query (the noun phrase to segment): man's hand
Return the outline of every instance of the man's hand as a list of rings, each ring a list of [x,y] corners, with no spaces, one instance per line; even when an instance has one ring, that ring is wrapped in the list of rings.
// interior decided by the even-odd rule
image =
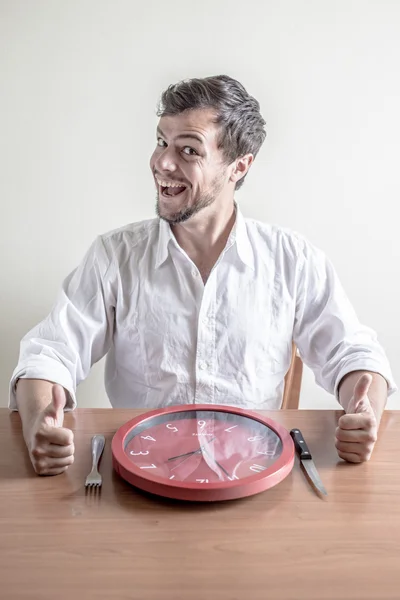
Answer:
[[[336,431],[336,446],[339,457],[349,462],[356,463],[360,463],[368,460],[371,456],[377,437],[378,425],[377,420],[368,396],[368,392],[372,382],[372,376],[369,374],[363,374],[358,380],[354,388],[353,394],[348,405],[347,413],[339,419]]]
[[[60,385],[54,385],[52,389],[52,400],[44,410],[38,414],[31,426],[26,429],[25,438],[31,460],[36,473],[40,475],[56,475],[65,471],[74,461],[73,431],[62,427],[64,418],[64,409],[66,402],[65,390]]]

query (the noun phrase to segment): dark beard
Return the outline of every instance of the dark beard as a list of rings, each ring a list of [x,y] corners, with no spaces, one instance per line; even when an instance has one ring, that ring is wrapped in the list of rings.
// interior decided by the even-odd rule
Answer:
[[[188,220],[193,216],[198,213],[205,208],[211,205],[214,201],[216,196],[207,195],[201,198],[199,202],[192,206],[183,209],[178,212],[168,216],[161,215],[159,204],[157,196],[156,208],[156,212],[157,216],[167,222],[171,225],[182,223]]]
[[[182,208],[180,211],[168,216],[161,215],[160,212],[159,199],[157,195],[156,208],[156,212],[157,216],[172,225],[173,225],[185,222],[202,210],[212,205],[223,187],[223,176],[217,176],[213,182],[211,191],[204,194],[199,198],[198,202],[192,206]]]

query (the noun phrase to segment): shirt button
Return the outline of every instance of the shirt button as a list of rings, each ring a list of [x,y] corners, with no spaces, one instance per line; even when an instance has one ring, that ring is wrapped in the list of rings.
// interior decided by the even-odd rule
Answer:
[[[207,325],[209,322],[209,318],[207,317],[203,317],[202,319],[202,323],[205,325]]]
[[[203,370],[207,369],[208,366],[206,362],[205,361],[201,361],[199,365],[199,367],[202,371]]]
[[[193,269],[192,271],[192,275],[193,277],[197,277],[198,275],[198,271],[197,271]]]

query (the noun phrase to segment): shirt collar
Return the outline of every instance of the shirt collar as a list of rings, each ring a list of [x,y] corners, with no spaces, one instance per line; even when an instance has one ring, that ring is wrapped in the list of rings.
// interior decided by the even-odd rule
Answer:
[[[249,267],[254,270],[254,256],[252,247],[248,235],[245,220],[237,204],[235,202],[236,216],[236,221],[227,242],[227,249],[236,243],[236,249],[239,257],[242,262]],[[155,265],[156,270],[164,263],[168,256],[168,246],[173,237],[170,226],[164,219],[159,219],[159,231],[157,251]]]

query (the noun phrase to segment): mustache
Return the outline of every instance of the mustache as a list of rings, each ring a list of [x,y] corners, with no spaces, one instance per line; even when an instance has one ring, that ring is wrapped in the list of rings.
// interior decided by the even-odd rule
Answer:
[[[153,171],[153,175],[162,181],[166,181],[174,183],[179,183],[189,187],[187,183],[181,180],[169,177],[162,176],[162,175],[155,171]]]

